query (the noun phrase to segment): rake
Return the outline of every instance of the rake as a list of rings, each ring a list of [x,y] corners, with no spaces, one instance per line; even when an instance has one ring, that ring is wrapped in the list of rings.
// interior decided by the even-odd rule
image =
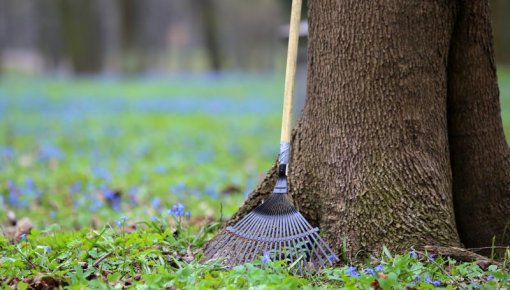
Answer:
[[[288,184],[287,171],[290,153],[291,119],[292,101],[296,68],[298,44],[298,34],[301,10],[302,0],[293,0],[292,5],[285,83],[280,150],[278,161],[278,178],[272,194],[260,205],[241,219],[234,226],[228,227],[211,242],[204,253],[204,260],[223,259],[225,266],[229,267],[253,261],[261,256],[263,263],[269,260],[287,260],[293,270],[303,275],[304,272],[312,272],[339,261],[337,257],[319,235],[319,229],[312,227],[304,217],[295,209],[288,196]]]

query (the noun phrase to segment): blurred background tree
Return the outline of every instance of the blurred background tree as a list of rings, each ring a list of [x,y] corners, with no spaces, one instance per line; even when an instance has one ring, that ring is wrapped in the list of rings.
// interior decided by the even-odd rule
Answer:
[[[228,0],[42,0],[0,0],[0,56],[3,70],[18,70],[36,72],[46,72],[57,71],[79,73],[118,72],[122,73],[167,71],[174,70],[265,70],[272,69],[278,54],[276,36],[277,27],[287,21],[286,1],[263,0],[252,2]]]
[[[43,73],[138,73],[142,72],[242,70],[263,71],[272,70],[283,63],[285,50],[277,32],[279,26],[288,22],[291,0],[269,0],[247,1],[225,0],[0,0],[0,71],[14,71]],[[510,61],[510,0],[492,0],[494,32],[497,58],[500,63]]]

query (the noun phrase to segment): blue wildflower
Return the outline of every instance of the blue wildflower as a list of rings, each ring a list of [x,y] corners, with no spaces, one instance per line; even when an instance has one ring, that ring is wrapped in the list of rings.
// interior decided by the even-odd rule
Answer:
[[[155,170],[156,173],[162,174],[166,173],[167,169],[166,166],[162,165],[157,165],[154,170]]]
[[[44,248],[45,253],[50,253],[52,249],[50,249],[52,248],[48,246]]]
[[[370,268],[366,268],[365,270],[364,268],[364,272],[370,275],[371,275],[375,276],[376,274],[374,270],[375,269]]]
[[[79,181],[74,183],[70,186],[70,193],[73,194],[79,192],[81,189],[81,184]]]
[[[3,146],[1,147],[0,148],[0,156],[2,156],[6,158],[7,159],[12,159],[14,157],[15,153],[14,149],[11,147]]]
[[[429,275],[426,275],[425,280],[425,282],[432,284],[433,281]]]
[[[335,255],[329,255],[327,258],[330,263],[333,263],[339,260],[338,259]]]
[[[415,276],[413,280],[417,282],[421,280],[421,277],[419,276]]]
[[[262,260],[262,264],[265,265],[270,261],[270,252],[268,251],[264,251],[264,253],[261,260]]]
[[[94,212],[101,208],[103,205],[102,201],[94,197],[91,198],[93,202],[89,207],[90,211]],[[80,207],[80,203],[78,200],[75,205],[75,206],[79,208]]]
[[[435,285],[433,286],[437,287],[441,286],[441,282],[437,280],[432,280],[430,276],[428,274],[425,278],[425,281],[430,284]]]
[[[93,174],[98,178],[102,179],[107,182],[110,183],[112,180],[110,172],[107,169],[103,168],[94,168],[93,170]]]
[[[11,192],[14,191],[16,191],[16,186],[14,182],[15,181],[9,180],[7,182],[7,190]]]
[[[173,205],[171,212],[174,215],[178,217],[180,217],[184,216],[184,210],[185,206],[180,203],[176,203],[178,204]]]
[[[191,212],[190,211],[186,211],[185,214],[186,219],[188,219],[188,221],[191,217]]]
[[[102,184],[100,188],[106,200],[112,209],[119,211],[121,208],[121,195],[117,192],[114,191],[103,185]]]
[[[8,203],[12,206],[16,207],[20,207],[20,204],[17,192],[14,190],[10,190],[9,193],[8,199]]]
[[[158,218],[155,216],[151,216],[150,218],[152,222],[154,222],[158,221]]]
[[[139,191],[139,188],[137,187],[132,187],[128,190],[128,194],[130,198],[129,200],[129,204],[132,206],[134,206],[138,204],[138,200],[137,196]]]
[[[347,269],[346,274],[349,276],[356,278],[360,277],[360,275],[357,271],[356,267],[352,266],[349,266]]]
[[[494,279],[494,276],[489,274],[486,278],[487,281],[490,281]]]
[[[126,217],[128,216],[121,216],[117,222],[117,225],[120,227],[124,225],[128,218]]]
[[[428,254],[428,258],[430,262],[435,262],[435,260],[434,256],[430,254],[429,256]]]
[[[412,252],[411,250],[409,254],[410,256],[410,257],[415,259],[419,256],[417,254],[413,249]]]
[[[158,197],[154,197],[151,202],[151,206],[156,209],[160,208],[161,204],[161,199]]]
[[[219,193],[213,188],[212,187],[208,187],[205,189],[205,193],[209,196],[216,199],[217,198],[219,197]]]
[[[54,159],[61,159],[63,155],[62,151],[61,149],[57,147],[52,145],[47,144],[42,146],[39,149],[39,155],[43,160]]]
[[[27,238],[26,234],[22,234],[21,236],[21,240],[26,241],[27,239]]]
[[[184,191],[185,191],[186,187],[187,186],[183,183],[181,182],[171,187],[170,188],[170,192],[175,193],[180,193]]]
[[[374,268],[376,272],[380,272],[384,271],[384,266],[381,264],[378,265]]]

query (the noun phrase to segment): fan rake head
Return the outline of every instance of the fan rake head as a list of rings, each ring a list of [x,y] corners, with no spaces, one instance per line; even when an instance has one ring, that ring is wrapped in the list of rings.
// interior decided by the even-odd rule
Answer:
[[[286,177],[284,181],[279,179],[272,195],[260,205],[244,217],[232,227],[228,227],[212,242],[204,253],[206,261],[217,258],[224,259],[225,266],[229,267],[253,261],[259,257],[274,260],[287,260],[289,264],[294,265],[293,270],[303,275],[304,272],[313,272],[332,264],[339,260],[329,247],[318,234],[319,229],[311,226],[306,220],[293,206],[286,193]]]

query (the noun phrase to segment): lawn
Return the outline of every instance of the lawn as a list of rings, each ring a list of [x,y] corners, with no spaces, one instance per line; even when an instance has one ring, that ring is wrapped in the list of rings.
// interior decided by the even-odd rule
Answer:
[[[268,262],[225,269],[218,263],[200,264],[200,246],[213,236],[220,222],[232,215],[277,156],[283,82],[280,76],[254,75],[169,75],[132,78],[96,77],[73,79],[6,76],[0,79],[0,279],[5,287],[17,285],[19,289],[60,285],[73,289],[123,287],[140,289],[181,288],[197,289],[222,288],[230,289],[249,288],[368,288],[378,282],[382,287],[455,288],[495,288],[510,287],[507,260],[500,266],[481,267],[475,263],[463,263],[414,251],[395,256],[385,250],[380,260],[371,260],[362,265],[351,265],[327,270],[313,276],[295,277],[284,262]],[[510,70],[501,69],[499,73],[502,109],[506,132],[510,135]],[[22,227],[33,227],[29,235]]]

